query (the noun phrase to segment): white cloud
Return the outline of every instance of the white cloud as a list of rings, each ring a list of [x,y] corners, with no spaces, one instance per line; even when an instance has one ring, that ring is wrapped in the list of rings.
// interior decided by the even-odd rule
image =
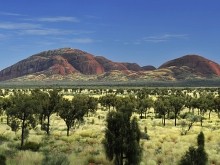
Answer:
[[[41,25],[37,24],[23,23],[17,23],[5,22],[1,23],[0,21],[0,29],[11,30],[27,29],[33,29],[41,27]]]
[[[80,22],[78,21],[80,20],[75,17],[68,17],[62,16],[58,16],[56,17],[45,17],[34,19],[30,19],[33,20],[34,20],[42,22]]]
[[[61,30],[57,29],[53,29],[47,28],[49,29],[30,29],[22,30],[18,33],[21,35],[63,35],[71,33],[70,31]]]
[[[24,16],[24,15],[16,13],[8,12],[0,12],[0,15],[11,16]]]
[[[156,43],[170,41],[168,40],[179,39],[187,39],[188,37],[188,35],[184,34],[162,34],[164,35],[152,36],[145,37],[144,36],[143,41]]]

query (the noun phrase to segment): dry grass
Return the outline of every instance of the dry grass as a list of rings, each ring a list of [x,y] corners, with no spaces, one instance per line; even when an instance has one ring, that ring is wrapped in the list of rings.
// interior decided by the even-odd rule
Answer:
[[[16,150],[16,146],[19,145],[19,138],[20,132],[18,132],[16,136],[5,123],[5,122],[0,125],[0,136],[3,140],[0,144],[0,153],[7,155],[7,165],[28,165],[41,164],[46,152],[47,154],[60,153],[65,153],[71,165],[87,165],[90,163],[109,165],[113,164],[107,160],[104,154],[104,150],[102,144],[101,144],[104,137],[105,125],[105,118],[108,111],[103,111],[99,109],[94,115],[90,115],[90,117],[85,117],[85,123],[71,130],[69,138],[66,135],[66,126],[63,120],[55,115],[52,116],[51,125],[51,134],[48,138],[45,132],[40,130],[40,127],[30,131],[29,141],[32,141],[43,144],[38,152]],[[165,128],[161,123],[161,119],[153,119],[153,114],[149,113],[147,119],[138,120],[142,132],[144,132],[144,128],[147,127],[147,133],[150,137],[150,140],[141,140],[141,145],[143,148],[143,155],[141,165],[156,165],[161,164],[165,165],[178,164],[183,154],[187,151],[189,146],[196,146],[196,139],[199,132],[203,131],[205,138],[205,148],[209,158],[209,164],[216,165],[220,165],[220,161],[219,157],[220,153],[220,121],[214,113],[212,114],[210,122],[208,119],[204,120],[204,126],[200,128],[200,123],[195,123],[187,135],[181,136],[181,126],[174,127],[174,120],[167,120]],[[149,112],[153,112],[152,108]]]

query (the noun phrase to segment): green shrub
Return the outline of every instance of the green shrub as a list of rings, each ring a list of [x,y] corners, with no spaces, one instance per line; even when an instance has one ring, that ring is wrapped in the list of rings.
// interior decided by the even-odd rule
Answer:
[[[66,156],[65,154],[59,153],[55,153],[57,154],[45,155],[47,156],[43,159],[42,164],[43,165],[69,165],[70,163],[70,162]]]
[[[8,140],[6,136],[2,135],[0,135],[0,144],[4,143],[3,142]]]
[[[5,156],[0,154],[0,165],[6,165],[6,157]]]
[[[175,119],[175,113],[174,112],[170,112],[169,117],[169,119]]]
[[[179,118],[186,119],[187,119],[188,116],[192,116],[195,115],[191,112],[185,112],[179,115],[181,117]]]
[[[26,142],[22,148],[24,150],[30,150],[35,152],[39,150],[40,146],[41,145],[35,142],[27,142],[27,144]]]
[[[141,137],[140,135],[141,139],[143,139],[150,140],[150,136],[146,133],[145,132],[141,132]]]

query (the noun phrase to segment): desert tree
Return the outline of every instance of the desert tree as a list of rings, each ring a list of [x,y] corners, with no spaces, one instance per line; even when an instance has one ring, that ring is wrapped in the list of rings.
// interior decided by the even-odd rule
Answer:
[[[77,123],[75,122],[79,122],[83,121],[83,117],[85,114],[87,110],[85,109],[83,109],[83,101],[76,97],[75,96],[74,101],[72,101],[62,98],[64,99],[61,99],[58,107],[59,111],[58,112],[60,117],[65,121],[67,128],[67,136],[69,136],[70,127],[71,128]]]
[[[21,127],[21,148],[23,147],[25,138],[28,131],[28,129],[33,128],[36,126],[37,120],[37,115],[39,110],[38,104],[38,102],[30,95],[20,93],[16,93],[11,99],[12,99],[12,104],[9,108],[7,112],[10,117],[12,118],[12,122],[8,125],[12,126],[13,125],[9,125],[14,121],[17,121],[13,123],[15,123]]]
[[[105,134],[105,138],[103,142],[107,158],[111,161],[113,160],[115,165],[131,164],[138,165],[141,159],[141,151],[142,151],[139,143],[140,139],[140,132],[136,118],[131,119],[132,109],[124,106],[122,107],[116,111],[109,112],[106,120],[107,124]]]
[[[31,92],[34,98],[35,99],[37,100],[39,104],[38,105],[40,109],[39,115],[40,125],[41,123],[41,128],[44,129],[45,127],[45,123],[44,123],[46,119],[46,112],[48,111],[49,103],[49,94],[46,92],[44,92],[39,89],[35,89]]]
[[[192,112],[188,112],[184,118],[185,120],[186,118],[186,121],[182,121],[181,123],[182,129],[181,135],[185,135],[189,132],[193,125],[195,123],[200,121],[201,116],[193,114]],[[183,129],[186,127],[187,127],[187,129]]]
[[[214,103],[215,98],[213,94],[211,93],[206,96],[206,101],[208,105],[208,108],[207,108],[209,112],[209,121],[211,117],[211,111],[212,113],[215,109],[215,101]]]
[[[214,107],[215,111],[218,115],[218,118],[220,118],[220,96],[216,97],[214,99]]]
[[[189,110],[190,113],[192,111],[194,114],[193,110],[193,106],[192,101],[193,103],[193,97],[189,95],[186,95],[185,98],[185,108],[186,106]]]
[[[95,113],[95,112],[97,109],[98,103],[98,99],[93,97],[88,97],[87,100],[87,104],[88,108],[87,113],[87,118],[89,113],[89,112],[94,113]]]
[[[155,112],[156,113],[160,115],[158,116],[162,116],[162,123],[165,127],[165,123],[166,115],[171,108],[170,103],[167,97],[159,97],[155,102],[154,106]]]
[[[146,116],[147,110],[151,108],[152,106],[153,108],[153,100],[151,98],[147,97],[146,98],[140,99],[138,99],[138,103],[137,110],[139,112],[141,120],[143,117],[143,112],[145,116],[145,120],[146,118]]]
[[[0,96],[0,116],[4,114],[4,106],[3,108],[4,104],[4,98]]]
[[[7,125],[9,125],[10,119],[10,115],[9,117],[7,110],[8,112],[8,110],[11,106],[12,105],[12,101],[11,97],[4,97],[6,98],[1,98],[0,105],[1,111],[0,109],[2,115],[6,114],[6,119]]]
[[[208,161],[208,156],[206,152],[204,147],[205,143],[205,140],[203,132],[202,133],[201,131],[197,137],[197,142],[198,146],[197,148],[190,146],[189,149],[181,159],[179,164],[182,165],[206,165]]]
[[[116,104],[116,95],[110,94],[100,97],[99,101],[101,105],[107,107],[110,112],[110,108],[113,107],[113,110],[115,108]]]
[[[63,95],[59,94],[59,90],[55,89],[51,90],[49,92],[49,97],[48,99],[46,95],[45,98],[45,109],[43,110],[43,114],[47,120],[46,128],[45,128],[48,135],[50,134],[50,119],[51,115],[57,112],[57,107],[61,98],[63,97],[61,96]]]
[[[199,113],[200,111],[199,115],[201,116],[201,120],[200,122],[202,127],[204,116],[204,115],[209,109],[210,111],[209,116],[211,112],[214,108],[214,97],[210,95],[201,94],[201,96],[197,99],[198,103],[198,106],[197,106]]]
[[[178,115],[183,108],[184,106],[184,97],[183,97],[180,95],[175,96],[177,95],[171,95],[169,98],[170,105],[172,108],[174,115],[175,125],[174,123],[175,127],[177,124],[176,120]]]

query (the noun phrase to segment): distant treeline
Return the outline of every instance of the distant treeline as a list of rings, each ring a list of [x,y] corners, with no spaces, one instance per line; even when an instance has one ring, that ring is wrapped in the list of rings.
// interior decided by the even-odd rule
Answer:
[[[22,88],[36,88],[43,87],[41,88],[47,87],[60,88],[58,87],[66,88],[74,86],[79,87],[90,87],[88,88],[95,87],[220,87],[220,79],[205,79],[207,80],[201,79],[191,79],[193,80],[175,81],[152,81],[148,80],[144,81],[142,80],[132,81],[64,81],[66,80],[58,81],[41,81],[43,82],[35,81],[25,81],[27,82],[21,81],[22,82],[16,81],[10,81],[0,82],[0,88],[17,88],[15,87]]]

